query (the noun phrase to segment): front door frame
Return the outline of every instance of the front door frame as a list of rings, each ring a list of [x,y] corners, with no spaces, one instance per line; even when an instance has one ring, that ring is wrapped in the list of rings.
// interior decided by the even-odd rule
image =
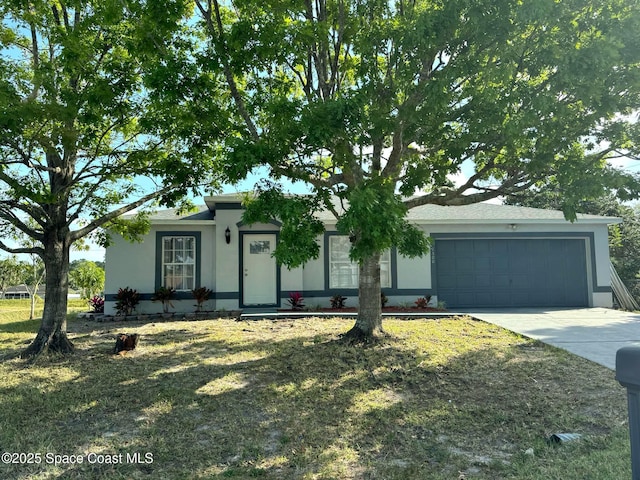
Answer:
[[[238,270],[239,280],[240,308],[281,307],[281,301],[280,295],[281,289],[281,267],[275,262],[276,274],[275,294],[276,302],[267,304],[245,304],[244,295],[244,250],[245,240],[252,235],[274,235],[276,244],[277,245],[279,241],[279,232],[274,230],[253,230],[249,231],[240,231],[239,234],[239,272]]]

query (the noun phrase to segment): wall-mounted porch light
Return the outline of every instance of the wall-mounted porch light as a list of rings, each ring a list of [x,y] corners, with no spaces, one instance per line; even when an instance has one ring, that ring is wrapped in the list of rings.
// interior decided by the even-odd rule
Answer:
[[[231,240],[231,234],[230,229],[228,226],[225,231],[225,239],[227,244],[230,244]]]

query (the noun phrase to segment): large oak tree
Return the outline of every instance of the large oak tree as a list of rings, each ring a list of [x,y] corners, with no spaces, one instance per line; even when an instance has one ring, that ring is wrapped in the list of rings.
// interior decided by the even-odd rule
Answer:
[[[635,180],[608,166],[607,157],[636,149],[637,129],[628,119],[640,102],[640,3],[635,0],[299,0],[195,0],[196,19],[189,22],[207,42],[194,61],[202,70],[224,76],[230,108],[234,113],[236,135],[229,135],[219,150],[230,180],[242,179],[256,166],[267,166],[273,182],[260,185],[257,198],[248,204],[247,219],[281,218],[282,240],[275,254],[281,262],[292,267],[320,254],[315,239],[322,227],[311,214],[321,208],[334,212],[338,230],[352,239],[351,258],[360,263],[359,316],[349,336],[356,339],[370,337],[381,330],[379,253],[394,244],[403,255],[423,255],[429,247],[424,235],[406,222],[406,210],[423,204],[462,205],[491,199],[526,189],[552,176],[566,195],[565,212],[572,219],[578,199],[598,194],[607,182],[634,195],[637,191]],[[315,194],[310,198],[286,197],[276,183],[283,178],[306,182]],[[450,177],[464,170],[465,181],[454,185]]]
[[[196,0],[199,26],[209,43],[200,64],[224,75],[237,120],[237,135],[229,137],[222,150],[231,180],[243,178],[254,166],[268,165],[272,179],[286,178],[311,184],[314,198],[285,197],[274,182],[259,186],[257,199],[249,203],[246,218],[253,221],[276,216],[283,221],[281,242],[275,254],[284,265],[295,266],[320,253],[315,237],[323,228],[310,214],[323,207],[336,215],[338,230],[352,238],[351,258],[360,263],[360,311],[350,336],[365,339],[381,330],[379,253],[394,244],[405,255],[423,255],[429,247],[424,235],[405,221],[406,209],[423,204],[462,205],[521,191],[552,176],[566,194],[565,211],[571,219],[578,199],[598,194],[607,182],[634,195],[637,184],[606,165],[607,156],[634,149],[634,127],[619,114],[630,114],[637,105],[640,82],[638,29],[640,18],[638,2],[610,1],[403,1],[308,0],[304,2],[239,0],[221,3],[216,0]],[[449,179],[465,166],[472,171],[463,183],[455,186]]]
[[[171,129],[163,136],[163,124],[154,121],[154,117],[165,108],[165,104],[153,102],[150,94],[155,87],[147,85],[160,65],[164,65],[163,54],[165,48],[177,40],[177,21],[188,14],[179,1],[148,2],[133,0],[75,0],[68,2],[53,0],[5,0],[0,6],[0,234],[0,248],[15,254],[36,254],[42,258],[47,272],[44,311],[40,329],[23,356],[34,356],[44,351],[69,352],[74,349],[66,334],[67,297],[70,246],[104,226],[135,234],[140,225],[128,225],[117,219],[122,214],[155,201],[171,205],[205,181],[211,171],[204,154],[191,149],[188,138],[175,138]],[[21,234],[33,240],[30,245],[17,245],[5,239]]]

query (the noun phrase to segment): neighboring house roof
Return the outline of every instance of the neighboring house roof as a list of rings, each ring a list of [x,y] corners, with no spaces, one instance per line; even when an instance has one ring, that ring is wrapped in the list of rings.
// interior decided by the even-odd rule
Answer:
[[[5,294],[28,294],[28,290],[25,284],[19,284],[21,285],[9,286],[5,292]],[[44,285],[40,285],[38,289],[37,293],[39,296],[43,296],[45,292],[45,288]]]
[[[431,204],[415,207],[409,210],[407,219],[415,223],[426,224],[465,223],[566,223],[563,211],[487,203],[477,203],[463,206],[444,206]],[[198,206],[197,211],[179,215],[177,209],[166,209],[155,212],[149,219],[155,224],[210,223],[215,220],[215,208],[228,208],[240,202],[240,198],[235,195],[223,195],[205,198],[207,204]],[[586,214],[577,214],[577,223],[592,223],[607,224],[620,223],[621,218]],[[332,223],[337,221],[330,211],[326,210],[317,214],[318,218],[327,223]],[[337,209],[342,210],[341,206],[336,202]]]

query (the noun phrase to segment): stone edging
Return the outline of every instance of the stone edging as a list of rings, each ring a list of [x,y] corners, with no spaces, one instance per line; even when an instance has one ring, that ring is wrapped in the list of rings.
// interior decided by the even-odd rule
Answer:
[[[235,319],[239,319],[242,313],[242,310],[230,310],[226,311],[216,311],[180,313],[173,312],[165,313],[141,314],[135,314],[126,316],[112,315],[107,315],[100,313],[84,312],[78,313],[77,318],[80,319],[92,320],[97,322],[130,321],[147,321],[170,320],[202,320],[226,318]]]

